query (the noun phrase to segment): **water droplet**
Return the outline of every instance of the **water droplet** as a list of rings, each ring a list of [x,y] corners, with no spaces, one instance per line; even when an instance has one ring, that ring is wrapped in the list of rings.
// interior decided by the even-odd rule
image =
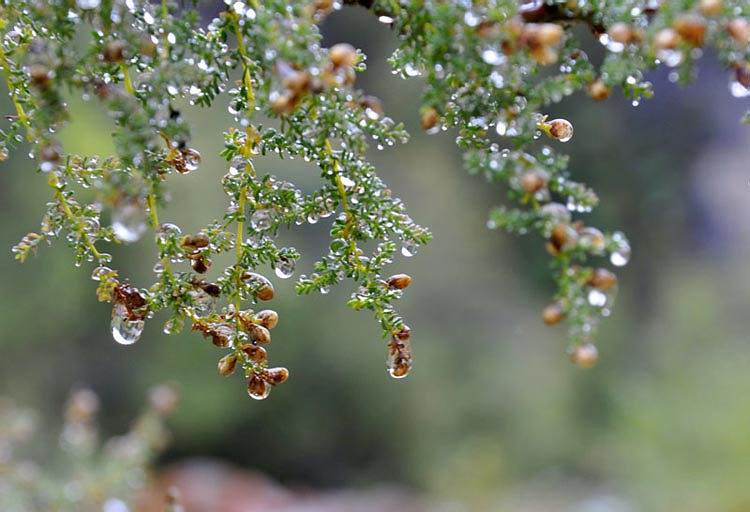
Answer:
[[[163,327],[163,333],[169,335],[176,334],[182,331],[183,327],[183,323],[182,319],[177,318],[173,318],[166,321]]]
[[[281,258],[276,264],[274,269],[277,276],[282,279],[286,279],[292,276],[294,272],[295,268],[295,261],[291,259],[285,258]]]
[[[164,267],[163,262],[159,261],[155,263],[153,268],[153,272],[157,274],[162,274],[164,271]]]
[[[257,231],[263,231],[268,229],[272,227],[273,221],[273,214],[272,210],[268,209],[258,209],[251,214],[250,223],[252,228]]]
[[[127,201],[118,205],[114,210],[112,214],[112,228],[116,237],[121,241],[129,243],[137,241],[143,234],[147,228],[145,221],[145,215],[139,204],[134,201]]]
[[[736,98],[744,98],[750,96],[750,87],[747,87],[735,78],[730,80],[729,87],[731,95]]]
[[[657,52],[657,58],[669,67],[676,67],[682,62],[683,58],[683,52],[679,50],[675,49],[662,49]]]
[[[416,67],[411,63],[406,63],[403,69],[405,74],[409,77],[413,77],[421,75],[420,74],[420,72],[417,67]]]
[[[98,266],[92,270],[91,279],[95,281],[99,281],[106,275],[112,272],[111,268],[104,266]]]
[[[403,244],[401,250],[402,255],[406,257],[412,257],[416,253],[418,245],[415,242],[410,240],[406,240]]]
[[[607,304],[607,295],[599,290],[594,289],[589,291],[587,298],[589,304],[595,307],[601,307]]]
[[[197,150],[193,149],[187,149],[183,151],[185,167],[186,172],[182,174],[185,174],[198,169],[201,162],[201,155]]]
[[[307,217],[307,222],[310,224],[315,224],[318,222],[319,218],[318,214],[312,213]]]
[[[629,262],[630,256],[630,250],[628,246],[627,250],[619,249],[611,253],[610,258],[611,263],[616,266],[620,267],[625,266]]]
[[[130,345],[136,342],[140,337],[143,331],[145,322],[142,320],[129,320],[127,310],[124,305],[118,304],[113,309],[111,325],[112,336],[117,343],[124,345]]]
[[[100,6],[101,2],[101,0],[77,0],[77,4],[79,8],[88,10],[89,9],[94,9]]]

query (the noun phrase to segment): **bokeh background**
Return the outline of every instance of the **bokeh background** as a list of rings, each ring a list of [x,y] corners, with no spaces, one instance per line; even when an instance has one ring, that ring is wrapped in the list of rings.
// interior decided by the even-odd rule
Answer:
[[[24,265],[14,262],[9,248],[27,232],[36,229],[49,194],[44,179],[20,150],[0,170],[0,239],[7,250],[0,260],[0,394],[41,410],[48,434],[54,435],[62,405],[70,389],[84,385],[98,391],[103,401],[102,430],[120,433],[143,401],[148,387],[169,379],[182,388],[182,405],[171,423],[173,439],[157,468],[171,468],[199,456],[260,473],[288,488],[341,493],[358,506],[384,488],[401,498],[377,510],[407,510],[407,505],[433,510],[584,511],[750,511],[750,214],[750,129],[738,122],[748,103],[729,96],[726,74],[710,54],[702,57],[698,80],[684,89],[670,82],[668,69],[652,74],[657,96],[635,108],[619,94],[599,105],[579,93],[553,108],[551,115],[569,119],[576,128],[575,138],[562,149],[570,152],[573,175],[591,184],[603,200],[586,222],[627,232],[634,250],[631,264],[620,272],[620,293],[612,317],[603,323],[599,340],[601,364],[586,372],[571,366],[564,354],[565,328],[545,328],[539,314],[553,291],[542,240],[522,239],[485,229],[487,211],[504,200],[504,192],[466,174],[451,132],[426,137],[418,128],[419,78],[405,82],[392,74],[385,60],[395,46],[394,34],[364,11],[348,7],[325,22],[326,45],[347,40],[367,53],[369,70],[359,78],[359,86],[382,99],[388,114],[406,124],[413,136],[409,144],[371,153],[372,160],[417,221],[433,228],[434,241],[412,258],[400,258],[392,268],[415,278],[399,307],[412,328],[416,367],[407,380],[395,381],[385,374],[385,348],[371,315],[346,309],[350,284],[322,296],[296,297],[291,280],[275,282],[280,323],[274,333],[272,361],[290,367],[293,378],[264,402],[249,401],[239,378],[229,383],[215,374],[219,351],[196,335],[164,336],[159,319],[150,322],[140,342],[128,348],[115,344],[109,333],[109,306],[96,301],[89,268],[75,268],[64,242],[42,250]],[[190,232],[221,215],[226,201],[218,183],[227,166],[216,154],[231,117],[220,107],[208,112],[195,108],[184,111],[194,123],[194,146],[205,156],[200,171],[172,180],[173,202],[160,216]],[[59,135],[66,150],[92,154],[111,152],[111,122],[97,105],[70,98],[74,121]],[[150,241],[113,248],[115,265],[136,284],[150,283],[155,252]],[[296,274],[307,272],[326,246],[326,221],[281,235],[304,254]],[[300,163],[265,158],[257,169],[289,178],[308,190],[319,182],[318,170]],[[601,49],[591,46],[590,57],[600,59]]]

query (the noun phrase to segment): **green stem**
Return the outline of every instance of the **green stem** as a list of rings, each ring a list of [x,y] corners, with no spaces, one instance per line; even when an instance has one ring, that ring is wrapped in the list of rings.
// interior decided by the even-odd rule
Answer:
[[[8,89],[14,106],[17,113],[18,118],[25,127],[26,131],[27,140],[33,143],[33,138],[31,135],[31,126],[28,117],[19,101],[14,87],[12,81],[12,77],[10,63],[3,49],[0,47],[0,64],[3,69],[3,73],[6,85]]]
[[[63,211],[64,214],[73,227],[74,231],[78,234],[81,239],[97,260],[102,261],[104,256],[98,250],[93,243],[83,227],[78,217],[71,210],[66,198],[59,187],[60,183],[56,173],[53,171],[49,173],[48,184],[54,190],[54,194]]]

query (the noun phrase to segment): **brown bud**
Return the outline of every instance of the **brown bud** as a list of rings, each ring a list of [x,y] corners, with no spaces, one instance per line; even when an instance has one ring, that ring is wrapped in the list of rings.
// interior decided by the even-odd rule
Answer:
[[[103,59],[107,62],[114,63],[122,61],[124,57],[124,52],[126,45],[125,41],[119,40],[114,40],[106,43],[103,49],[102,55]]]
[[[274,295],[274,289],[272,283],[267,278],[260,274],[252,272],[247,272],[241,277],[245,280],[251,280],[255,286],[256,297],[260,300],[267,301],[273,299]]]
[[[394,378],[399,379],[406,377],[409,373],[412,367],[411,359],[399,357],[395,359],[389,366],[389,371],[390,375]]]
[[[234,373],[237,363],[237,356],[233,353],[225,356],[219,360],[218,365],[218,371],[221,376],[229,376]]]
[[[704,41],[707,28],[705,19],[701,15],[690,13],[683,14],[676,18],[673,24],[673,27],[676,31],[685,41],[694,46],[701,46]]]
[[[154,410],[161,415],[165,416],[171,414],[177,407],[179,400],[179,395],[175,387],[171,385],[161,384],[152,389],[149,395],[149,403]]]
[[[264,380],[270,384],[275,386],[284,382],[288,379],[289,375],[288,369],[283,367],[274,367],[266,370],[263,374]]]
[[[679,34],[673,29],[669,28],[666,28],[659,31],[654,35],[653,44],[657,50],[671,50],[677,48],[681,39]]]
[[[364,96],[360,99],[359,103],[364,109],[368,109],[378,116],[379,118],[384,114],[384,110],[381,101],[376,96]]]
[[[549,305],[545,307],[542,313],[542,317],[545,324],[550,325],[554,325],[559,323],[563,319],[564,315],[563,311],[561,307],[558,303],[554,303]]]
[[[306,91],[310,84],[310,75],[305,71],[292,71],[285,76],[282,81],[282,85],[295,96],[300,94]]]
[[[542,23],[537,26],[534,36],[536,43],[543,46],[553,46],[558,44],[561,40],[564,32],[560,25],[553,23]]]
[[[568,142],[573,136],[574,132],[573,125],[565,119],[554,119],[546,123],[548,129],[549,135],[553,138],[562,142]]]
[[[750,64],[738,64],[735,68],[735,75],[737,82],[746,88],[750,88]]]
[[[727,30],[731,37],[738,43],[742,45],[747,45],[750,41],[750,22],[744,18],[735,18],[728,22],[727,26]]]
[[[33,64],[29,66],[29,75],[34,85],[40,88],[44,89],[49,85],[51,78],[51,73],[49,69],[46,65],[42,64]]]
[[[257,324],[252,323],[244,326],[247,333],[250,338],[250,340],[258,344],[267,344],[271,342],[271,335],[268,329],[262,326]]]
[[[291,113],[294,109],[295,105],[290,95],[289,96],[287,93],[274,95],[270,100],[271,108],[275,114],[282,115]]]
[[[547,179],[542,173],[535,171],[528,171],[521,175],[520,181],[521,189],[528,194],[533,194],[543,189],[547,183]]]
[[[139,52],[142,56],[147,57],[152,57],[156,54],[157,50],[157,45],[152,41],[150,37],[147,36],[142,38],[139,47]]]
[[[436,127],[439,121],[438,111],[431,107],[422,111],[421,118],[421,126],[423,130],[427,131],[431,130]]]
[[[45,162],[59,162],[61,158],[61,149],[59,145],[55,143],[51,143],[41,147],[39,155],[40,159]]]
[[[194,271],[200,274],[206,273],[210,267],[212,263],[211,259],[205,258],[201,256],[191,261],[191,265]]]
[[[392,334],[392,337],[397,340],[402,341],[406,341],[410,340],[411,332],[410,327],[404,324],[401,330],[397,332]]]
[[[388,278],[386,282],[390,288],[397,289],[401,290],[407,288],[411,283],[412,279],[409,275],[405,274],[397,274]]]
[[[589,84],[587,88],[588,95],[595,100],[600,101],[604,100],[608,98],[611,92],[610,88],[606,86],[604,82],[600,79],[597,79]]]
[[[557,51],[552,48],[548,46],[537,46],[532,48],[531,52],[531,56],[534,61],[543,66],[552,64],[557,62],[559,56]]]
[[[628,44],[634,40],[634,32],[633,28],[629,24],[622,22],[617,22],[612,25],[607,32],[610,39],[618,43],[624,44]]]
[[[706,16],[717,16],[721,13],[723,6],[723,0],[701,0],[699,5],[701,13]]]
[[[598,351],[595,345],[589,343],[585,343],[574,348],[571,354],[571,361],[578,366],[582,368],[590,368],[594,366],[598,360]]]
[[[333,0],[314,0],[314,7],[316,11],[321,14],[326,14],[332,10],[333,6]]]
[[[199,248],[203,248],[207,247],[211,243],[209,238],[206,234],[201,233],[194,235],[187,235],[181,238],[181,245],[186,248],[190,248],[192,249]]]
[[[593,287],[603,290],[609,290],[617,284],[617,278],[615,274],[604,268],[599,268],[594,270],[588,280],[588,284]]]
[[[262,310],[255,315],[255,319],[259,322],[259,324],[268,329],[273,329],[278,323],[278,315],[276,311],[270,310]]]
[[[549,240],[551,244],[558,252],[569,246],[571,242],[575,240],[576,232],[572,227],[563,223],[561,223],[554,226],[551,232],[550,238]]]
[[[221,293],[221,289],[217,284],[213,283],[201,283],[200,288],[212,297],[218,297]]]
[[[334,67],[353,67],[357,62],[358,58],[355,48],[349,44],[345,43],[340,43],[333,46],[329,49],[329,57],[330,61]]]
[[[267,360],[267,352],[264,348],[250,343],[245,343],[240,348],[245,355],[246,355],[247,359],[257,364],[264,364]]]
[[[247,391],[250,397],[257,400],[261,400],[266,399],[270,392],[270,386],[258,375],[254,374],[249,377],[247,387]]]

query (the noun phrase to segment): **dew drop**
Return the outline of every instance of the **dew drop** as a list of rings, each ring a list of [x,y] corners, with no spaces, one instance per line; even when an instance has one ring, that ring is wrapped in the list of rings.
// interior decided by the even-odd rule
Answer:
[[[747,87],[741,83],[741,82],[734,78],[729,82],[729,87],[731,95],[736,98],[744,98],[750,96],[750,87]]]
[[[116,207],[112,214],[112,228],[116,237],[121,241],[129,243],[137,241],[143,234],[147,228],[145,221],[145,214],[137,203],[129,201],[121,204]]]
[[[201,161],[201,155],[197,150],[193,149],[188,149],[183,152],[185,167],[186,173],[189,172],[194,171],[198,169]]]
[[[589,292],[587,298],[589,304],[595,307],[603,307],[607,302],[607,298],[606,294],[599,290],[594,289]]]
[[[401,250],[402,255],[406,257],[412,257],[416,253],[417,249],[417,244],[410,240],[408,240],[403,243]]]
[[[77,0],[77,4],[79,8],[87,10],[90,9],[94,9],[100,6],[101,2],[101,0]]]
[[[271,209],[259,209],[254,211],[250,219],[250,223],[253,229],[257,231],[263,231],[268,229],[272,227],[273,221],[273,215]]]
[[[282,279],[286,279],[292,276],[294,272],[295,268],[295,261],[291,259],[285,258],[281,258],[276,264],[274,269],[277,276]]]
[[[144,320],[131,320],[127,318],[127,311],[124,305],[116,305],[113,311],[111,325],[112,336],[117,343],[124,345],[130,345],[136,342],[140,337],[143,331],[144,325]]]
[[[307,217],[307,222],[310,224],[315,224],[318,222],[319,218],[318,214],[312,213]]]

